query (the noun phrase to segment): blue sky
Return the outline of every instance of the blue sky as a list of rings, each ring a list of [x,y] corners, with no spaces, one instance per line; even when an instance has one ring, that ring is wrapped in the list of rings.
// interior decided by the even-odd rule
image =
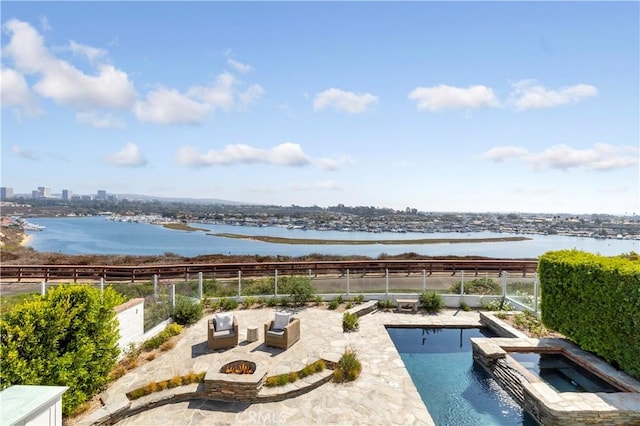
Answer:
[[[56,193],[69,188],[74,194],[131,193],[171,197],[211,198],[278,205],[359,205],[428,211],[589,213],[640,214],[639,142],[640,88],[639,2],[167,2],[1,2],[2,22],[2,185],[24,194],[44,185]]]

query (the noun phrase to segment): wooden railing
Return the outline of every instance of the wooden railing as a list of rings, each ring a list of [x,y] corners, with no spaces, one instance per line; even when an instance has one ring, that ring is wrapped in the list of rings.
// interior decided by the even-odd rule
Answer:
[[[0,281],[5,282],[67,280],[72,282],[103,279],[107,281],[138,281],[151,280],[155,274],[160,279],[194,279],[201,271],[205,278],[253,277],[273,276],[276,272],[283,275],[306,275],[311,274],[315,276],[330,274],[344,275],[347,270],[355,274],[391,273],[396,274],[403,273],[408,275],[426,272],[430,275],[437,273],[449,273],[453,275],[460,271],[477,275],[481,273],[521,273],[523,277],[537,270],[537,260],[514,260],[510,259],[472,260],[428,259],[430,260],[378,260],[287,262],[223,263],[205,264],[140,265],[136,266],[78,265],[0,265]]]

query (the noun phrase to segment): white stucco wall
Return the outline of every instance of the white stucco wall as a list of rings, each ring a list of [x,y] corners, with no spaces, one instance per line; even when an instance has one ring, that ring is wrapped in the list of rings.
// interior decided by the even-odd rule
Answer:
[[[121,357],[126,352],[130,343],[139,344],[143,342],[144,330],[144,298],[133,299],[115,308],[119,325],[120,338],[118,343],[121,350]]]

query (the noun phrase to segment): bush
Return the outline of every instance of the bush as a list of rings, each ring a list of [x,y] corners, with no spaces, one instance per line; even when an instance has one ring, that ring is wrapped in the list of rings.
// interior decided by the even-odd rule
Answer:
[[[267,377],[265,380],[265,386],[270,387],[280,386],[297,381],[298,380],[311,375],[317,372],[323,371],[326,367],[324,360],[320,359],[313,363],[305,366],[302,370]]]
[[[183,328],[178,324],[173,323],[166,326],[167,327],[157,335],[145,341],[142,345],[143,349],[148,350],[152,350],[158,348],[172,337],[181,333]]]
[[[471,308],[466,302],[462,301],[461,301],[459,305],[459,308],[464,311],[467,312],[471,311],[472,310]]]
[[[65,415],[69,415],[105,387],[111,370],[115,367],[119,352],[117,319],[113,309],[125,299],[111,288],[106,288],[104,292],[81,285],[61,285],[49,290],[47,295],[14,307],[12,311],[4,313],[0,319],[0,381],[2,388],[14,385],[60,385],[70,387],[62,396],[62,410]]]
[[[355,380],[360,375],[362,368],[361,362],[358,360],[356,350],[348,346],[345,350],[338,363],[337,367],[334,371],[333,378],[335,382],[346,382]]]
[[[340,302],[338,298],[335,298],[331,300],[328,305],[328,309],[333,310],[337,309],[340,304]]]
[[[420,295],[419,299],[422,306],[429,312],[438,312],[443,309],[445,305],[443,297],[439,293],[430,290],[426,290]]]
[[[343,315],[343,331],[354,331],[358,329],[359,327],[359,318],[356,314],[348,312],[344,312]]]
[[[466,281],[464,284],[464,294],[489,295],[498,295],[502,294],[502,289],[499,283],[496,282],[492,279],[484,277],[486,278],[477,278],[470,281]],[[449,291],[453,294],[459,294],[462,283],[459,281],[452,285]]]
[[[252,296],[248,296],[244,298],[243,303],[243,307],[246,309],[250,308],[254,305],[256,304],[256,298]]]
[[[355,304],[360,304],[364,302],[364,295],[360,294],[359,294],[355,296],[353,300]]]
[[[226,297],[219,300],[219,305],[221,310],[225,311],[234,310],[238,308],[239,304],[237,300],[233,298],[226,298]]]
[[[541,286],[542,303],[542,320],[544,325],[561,333],[576,343],[584,350],[595,353],[616,367],[635,377],[640,379],[640,338],[638,332],[640,328],[640,260],[629,256],[606,257],[573,250],[546,252],[540,259],[538,268]]]
[[[378,303],[378,308],[384,310],[393,308],[393,304],[391,300],[379,300]]]
[[[316,290],[312,283],[310,278],[304,277],[291,277],[284,281],[283,292],[289,293],[289,300],[297,306],[301,306],[311,299]]]
[[[127,399],[134,400],[152,393],[167,389],[190,384],[193,383],[199,383],[203,381],[206,373],[195,373],[191,372],[183,376],[175,376],[170,379],[157,382],[151,382],[146,385],[126,393]]]
[[[201,303],[186,297],[181,296],[177,298],[173,314],[173,318],[176,323],[183,325],[189,325],[195,323],[203,317],[203,307]]]
[[[504,298],[496,299],[487,302],[482,301],[482,309],[489,311],[510,311],[514,309],[512,305]]]

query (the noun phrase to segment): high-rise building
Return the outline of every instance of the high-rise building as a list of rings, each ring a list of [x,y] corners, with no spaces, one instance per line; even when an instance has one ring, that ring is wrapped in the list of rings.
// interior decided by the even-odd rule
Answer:
[[[14,194],[13,193],[13,188],[9,187],[0,187],[0,200],[4,200],[8,199],[13,198]]]
[[[51,196],[51,189],[46,187],[38,187],[37,193],[38,191],[38,196],[35,198],[50,198]]]
[[[99,200],[107,200],[107,192],[104,190],[98,190],[97,193],[96,199]]]
[[[65,201],[67,201],[71,200],[72,196],[72,191],[65,189],[63,189],[61,195],[61,199]]]

